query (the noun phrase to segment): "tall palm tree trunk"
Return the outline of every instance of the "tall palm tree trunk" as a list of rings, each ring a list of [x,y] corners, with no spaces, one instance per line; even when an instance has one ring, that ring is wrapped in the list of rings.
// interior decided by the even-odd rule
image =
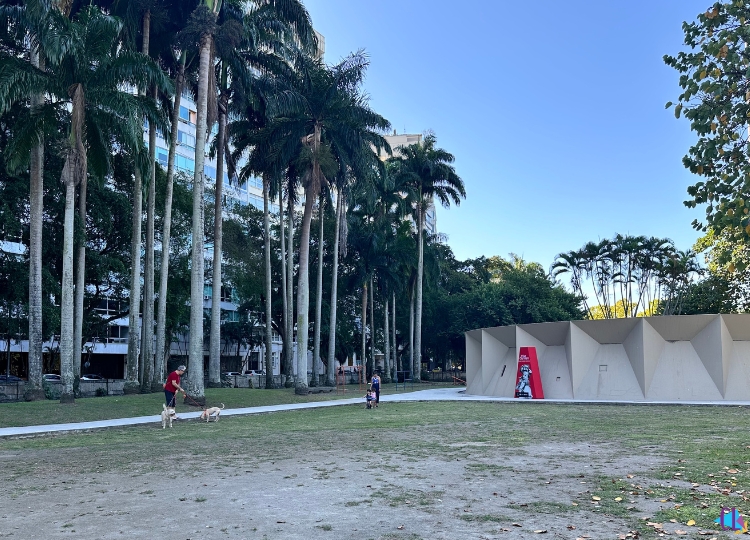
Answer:
[[[30,218],[29,257],[29,348],[28,357],[29,369],[25,395],[26,400],[40,400],[45,398],[42,386],[43,361],[42,314],[42,235],[43,213],[43,185],[44,141],[42,140],[31,149],[30,164]],[[38,47],[32,47],[30,60],[32,65],[38,68],[43,69],[43,63]],[[44,95],[33,95],[31,102],[32,109],[43,105]]]
[[[146,240],[144,274],[143,315],[142,340],[142,352],[141,359],[143,367],[143,374],[141,391],[145,393],[159,388],[153,388],[154,378],[154,296],[155,258],[154,254],[155,238],[155,204],[156,192],[155,188],[156,176],[155,171],[156,149],[156,127],[153,122],[149,122],[149,180],[147,201]],[[153,88],[153,97],[156,101],[157,93],[156,88]]]
[[[309,319],[309,259],[310,233],[312,214],[312,208],[316,198],[313,189],[308,187],[306,195],[300,238],[298,268],[297,300],[297,379],[295,383],[295,394],[308,394],[307,365]]]
[[[283,337],[282,355],[280,358],[280,373],[283,384],[287,381],[283,380],[287,377],[288,351],[291,347],[292,339],[289,330],[290,327],[288,306],[289,298],[287,291],[288,284],[287,277],[286,242],[285,234],[284,217],[283,191],[280,186],[279,193],[279,210],[280,244],[281,274],[282,287],[283,307],[282,317]]]
[[[367,363],[366,352],[366,335],[367,313],[367,302],[368,294],[367,285],[365,281],[362,289],[361,312],[361,331],[362,335],[361,342],[361,350],[360,369],[359,382],[361,383],[366,382],[365,372]]]
[[[335,386],[335,360],[336,338],[337,310],[337,297],[339,238],[343,203],[342,204],[343,195],[339,193],[337,199],[337,203],[335,223],[335,231],[332,261],[332,274],[329,331],[327,375],[327,386]]]
[[[222,237],[223,233],[222,220],[222,209],[224,162],[224,152],[227,118],[227,98],[225,89],[226,75],[226,66],[222,70],[222,96],[219,103],[219,117],[216,179],[215,188],[213,269],[212,282],[212,302],[210,336],[208,381],[210,386],[220,387],[220,356],[221,336],[220,332],[221,316],[222,259]]]
[[[414,377],[418,382],[421,378],[421,374],[422,316],[423,286],[424,258],[423,243],[424,219],[424,212],[421,206],[422,198],[420,197],[420,204],[418,216],[419,225],[418,228],[418,265],[416,295],[416,301],[414,351]]]
[[[81,372],[82,345],[83,309],[85,286],[86,232],[86,213],[87,179],[82,178],[79,189],[78,211],[79,221],[81,225],[81,242],[76,251],[76,272],[74,296],[74,326],[73,349],[73,370],[74,378],[80,378]]]
[[[392,369],[392,378],[394,382],[398,382],[397,370],[398,372],[398,363],[396,329],[396,295],[394,291],[392,299],[392,337],[393,343],[392,352],[393,356]]]
[[[315,322],[314,325],[314,340],[312,368],[312,373],[310,386],[318,386],[318,373],[317,368],[320,357],[322,310],[323,269],[323,257],[324,251],[323,247],[324,237],[324,196],[320,194],[318,211],[319,217],[319,233],[318,256],[318,262],[316,292]]]
[[[293,199],[290,192],[287,202],[288,208],[288,217],[289,221],[288,225],[287,256],[287,270],[286,274],[287,280],[287,328],[288,342],[289,346],[285,349],[286,361],[286,386],[290,387],[294,385],[293,375],[294,349],[295,340],[294,335],[294,246],[294,210]]]
[[[369,372],[371,377],[375,372],[375,352],[376,330],[374,315],[374,277],[370,276],[370,286],[369,288],[370,300],[370,364],[371,368]]]
[[[415,309],[415,287],[413,284],[410,288],[410,302],[409,325],[409,344],[410,356],[409,371],[411,372],[413,381],[415,375],[414,370],[415,361],[414,346]]]
[[[384,292],[384,341],[384,382],[390,382],[391,378],[391,369],[390,365],[391,359],[390,351],[391,351],[390,345],[389,318],[389,302],[388,295]]]
[[[73,339],[73,319],[74,315],[73,308],[73,253],[74,249],[73,242],[75,187],[74,182],[70,179],[65,184],[66,192],[64,222],[63,264],[61,298],[60,354],[61,388],[60,403],[74,403]]]
[[[179,111],[182,91],[184,86],[184,75],[186,60],[186,55],[183,51],[175,87],[174,107],[172,112],[169,155],[168,155],[167,178],[163,224],[162,243],[161,248],[162,252],[160,270],[160,281],[157,311],[157,330],[154,380],[156,384],[165,382],[166,368],[166,362],[169,352],[166,342],[166,306],[167,302],[171,232],[171,223],[174,177],[174,166],[178,136]]]
[[[195,166],[193,188],[192,247],[191,270],[191,294],[189,356],[189,362],[186,380],[186,390],[197,403],[205,404],[204,387],[203,321],[204,261],[204,177],[205,149],[207,130],[207,102],[209,81],[207,77],[211,76],[211,47],[212,37],[208,34],[204,34],[201,39],[200,54],[196,133]]]
[[[265,271],[265,356],[266,388],[269,389],[273,387],[272,341],[272,287],[271,254],[270,222],[269,213],[269,190],[270,179],[268,175],[263,175],[264,224],[264,249]]]
[[[141,330],[140,325],[141,277],[141,248],[142,218],[143,209],[142,186],[143,180],[140,169],[136,163],[134,175],[133,198],[133,226],[131,244],[131,272],[130,289],[128,343],[126,381],[124,387],[124,393],[136,393],[140,391],[139,378],[139,354]],[[142,23],[143,36],[142,45],[142,53],[148,55],[150,39],[150,13],[148,10],[144,15]]]

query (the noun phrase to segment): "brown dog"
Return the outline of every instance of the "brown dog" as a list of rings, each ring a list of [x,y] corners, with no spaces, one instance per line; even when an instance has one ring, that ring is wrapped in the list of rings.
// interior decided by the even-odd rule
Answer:
[[[205,419],[207,423],[212,416],[213,416],[218,423],[221,411],[225,407],[222,402],[221,407],[213,407],[204,409],[200,416],[201,420]]]

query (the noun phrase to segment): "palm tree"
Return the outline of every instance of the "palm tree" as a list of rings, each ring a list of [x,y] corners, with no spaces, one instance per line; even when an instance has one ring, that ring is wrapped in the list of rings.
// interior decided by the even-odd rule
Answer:
[[[147,167],[143,150],[141,115],[148,117],[152,122],[163,123],[152,101],[122,91],[124,86],[155,85],[166,90],[170,88],[169,82],[155,64],[143,55],[129,52],[118,47],[121,24],[116,18],[103,14],[96,7],[86,7],[73,19],[55,10],[47,13],[55,30],[43,36],[40,42],[48,62],[45,72],[12,58],[3,58],[0,67],[0,108],[6,110],[19,96],[45,92],[59,100],[53,105],[59,109],[70,108],[70,126],[64,149],[65,161],[61,176],[66,192],[61,310],[61,363],[62,385],[61,402],[73,402],[74,351],[73,342],[73,224],[75,189],[87,176],[89,163],[96,174],[103,176],[109,168],[110,147],[114,143],[132,151],[141,170]],[[28,134],[37,141],[39,130]]]
[[[30,199],[29,204],[29,325],[28,379],[25,389],[25,399],[30,401],[45,399],[42,384],[42,243],[43,199],[44,133],[38,132],[29,152]],[[28,0],[20,6],[0,6],[0,12],[8,20],[8,30],[17,30],[17,42],[22,42],[27,35],[29,43],[29,61],[32,67],[44,71],[43,51],[40,44],[40,35],[47,31],[49,6],[43,0]],[[28,96],[31,105],[29,113],[31,117],[39,117],[45,102],[44,93],[40,92]]]
[[[285,145],[296,145],[301,139],[306,146],[301,161],[307,164],[303,180],[305,191],[305,204],[301,228],[299,255],[299,268],[297,292],[297,370],[296,393],[308,393],[306,380],[309,321],[309,248],[312,208],[322,188],[328,185],[325,170],[333,160],[331,149],[332,145],[344,146],[343,139],[349,139],[348,144],[359,144],[363,141],[371,142],[378,148],[382,147],[385,141],[378,131],[386,130],[391,126],[384,118],[370,110],[360,88],[368,62],[364,54],[359,53],[349,57],[334,67],[328,69],[319,61],[303,58],[297,68],[299,77],[295,85],[296,95],[299,104],[295,114],[275,119],[270,126],[283,138]],[[331,166],[331,174],[335,174],[335,168]]]
[[[447,208],[452,200],[457,206],[466,195],[463,181],[456,173],[453,166],[454,156],[444,150],[435,147],[437,138],[430,132],[421,144],[417,143],[401,148],[401,156],[392,158],[395,168],[395,174],[403,182],[411,186],[416,195],[417,201],[415,205],[417,239],[418,237],[418,262],[416,292],[415,334],[413,369],[414,377],[418,377],[421,372],[421,340],[423,280],[424,268],[424,243],[425,213],[435,197]]]

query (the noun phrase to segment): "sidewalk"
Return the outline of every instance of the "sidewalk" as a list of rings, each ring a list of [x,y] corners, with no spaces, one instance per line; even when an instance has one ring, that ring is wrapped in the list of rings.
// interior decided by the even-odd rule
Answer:
[[[750,406],[749,401],[694,401],[676,402],[640,401],[610,401],[559,399],[531,400],[486,396],[466,395],[464,387],[419,390],[407,393],[388,395],[381,395],[381,402],[445,401],[510,402],[542,405],[547,404],[585,404],[608,405],[687,405],[710,406]],[[93,430],[102,428],[154,423],[161,423],[160,415],[147,416],[75,423],[0,428],[0,438],[5,437]],[[356,404],[361,405],[365,402],[360,396],[356,398],[342,399],[328,401],[230,409],[223,410],[220,416],[246,415]],[[180,421],[198,418],[202,412],[180,412]]]

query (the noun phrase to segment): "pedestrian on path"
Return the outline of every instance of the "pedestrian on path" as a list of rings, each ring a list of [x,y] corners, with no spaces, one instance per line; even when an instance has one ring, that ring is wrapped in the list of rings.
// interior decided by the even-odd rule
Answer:
[[[175,395],[178,391],[182,393],[184,398],[187,394],[180,385],[181,376],[186,372],[186,366],[180,365],[177,369],[169,374],[165,383],[164,386],[166,405],[169,407],[173,407],[176,405],[175,400]]]
[[[379,403],[380,391],[380,376],[376,373],[372,375],[371,384],[371,388],[375,394],[375,407],[378,407]]]

